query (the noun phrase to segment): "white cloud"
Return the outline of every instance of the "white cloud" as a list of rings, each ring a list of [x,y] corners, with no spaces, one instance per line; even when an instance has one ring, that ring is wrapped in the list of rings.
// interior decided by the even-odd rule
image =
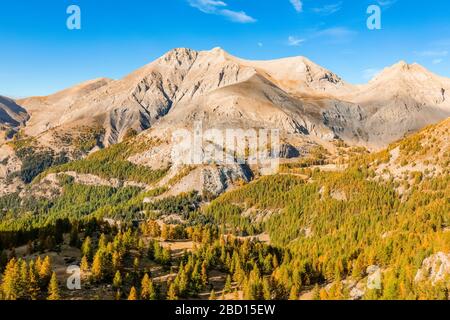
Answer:
[[[219,13],[220,14],[230,19],[231,21],[241,23],[253,23],[257,21],[257,20],[252,17],[248,15],[243,11],[233,11],[225,9],[224,10],[220,10]]]
[[[220,7],[225,7],[228,5],[222,1],[208,0],[188,0],[189,4],[193,7],[196,8],[205,13],[213,13]]]
[[[431,62],[435,65],[439,64],[443,62],[443,59],[439,58],[437,59],[435,59]]]
[[[290,1],[294,8],[297,12],[302,12],[303,10],[303,5],[302,0],[290,0]]]
[[[306,39],[301,39],[294,36],[289,36],[288,39],[288,45],[291,46],[298,46],[302,44],[305,40]]]
[[[252,23],[257,21],[256,19],[248,15],[243,11],[235,11],[224,8],[228,6],[226,2],[215,0],[187,0],[192,7],[196,8],[202,12],[208,14],[220,15],[225,17],[234,22],[241,23]]]
[[[313,8],[312,11],[319,14],[328,15],[338,12],[341,9],[342,5],[342,1],[337,3],[323,6],[324,7]]]
[[[261,42],[259,42],[257,43],[258,47],[262,47],[265,45]]]

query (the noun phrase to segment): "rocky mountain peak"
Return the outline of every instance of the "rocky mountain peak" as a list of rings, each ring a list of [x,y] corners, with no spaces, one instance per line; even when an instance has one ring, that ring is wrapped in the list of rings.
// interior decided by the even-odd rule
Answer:
[[[118,142],[130,128],[139,132],[154,127],[168,125],[172,128],[187,125],[194,119],[204,119],[212,126],[238,125],[244,128],[257,127],[277,127],[291,133],[313,134],[321,138],[338,137],[365,145],[384,146],[410,132],[443,119],[450,114],[450,109],[446,95],[450,90],[450,80],[436,76],[418,64],[410,64],[402,61],[386,69],[367,85],[357,87],[347,83],[336,74],[302,56],[262,61],[247,60],[236,57],[218,47],[208,51],[198,51],[186,48],[175,48],[158,59],[120,80],[98,79],[89,81],[47,97],[31,98],[18,101],[32,116],[25,129],[26,134],[34,136],[45,133],[53,128],[73,128],[89,119],[106,130],[104,146]],[[397,130],[386,130],[387,126],[397,128]],[[396,126],[400,121],[404,125]]]
[[[432,73],[421,65],[417,63],[409,64],[405,61],[401,61],[391,66],[386,68],[377,75],[371,82],[383,82],[393,80],[404,80],[409,82],[414,81],[425,81],[428,79],[438,77]]]
[[[181,65],[187,61],[191,61],[196,59],[195,58],[198,56],[198,52],[194,50],[186,48],[176,48],[168,52],[159,59],[160,62],[163,62],[167,64],[178,63],[176,64]]]

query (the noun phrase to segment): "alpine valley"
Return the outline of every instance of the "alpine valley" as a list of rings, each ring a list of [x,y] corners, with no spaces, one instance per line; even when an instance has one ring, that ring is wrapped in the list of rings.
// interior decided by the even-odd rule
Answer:
[[[309,300],[413,299],[448,300],[450,285],[450,79],[433,74],[420,65],[401,62],[386,68],[367,84],[353,85],[303,56],[267,61],[253,61],[237,58],[218,48],[203,52],[183,48],[174,50],[120,80],[102,78],[88,81],[49,96],[18,99],[0,98],[0,299],[125,299],[134,300],[179,299],[272,300],[276,299]],[[267,175],[250,162],[187,164],[173,160],[173,134],[178,130],[193,130],[196,123],[202,123],[203,129],[279,130],[281,145],[275,157],[281,162],[277,172]],[[81,291],[66,288],[67,268],[74,265],[81,267]]]

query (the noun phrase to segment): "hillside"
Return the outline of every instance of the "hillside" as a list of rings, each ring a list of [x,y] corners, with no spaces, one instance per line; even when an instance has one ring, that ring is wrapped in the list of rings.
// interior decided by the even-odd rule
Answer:
[[[18,129],[22,126],[24,126],[29,117],[26,110],[20,106],[15,102],[11,99],[1,96],[0,97],[0,144],[7,139],[11,138]]]
[[[424,127],[441,121],[449,117],[450,101],[448,94],[450,90],[450,79],[441,77],[433,74],[418,64],[408,64],[402,61],[384,70],[366,85],[361,86],[358,90],[345,98],[358,105],[366,112],[363,120],[365,131],[368,135],[367,143],[376,147],[386,147],[386,142],[390,143],[400,139],[406,135],[416,132]]]
[[[448,120],[392,145],[385,151],[376,154],[360,153],[357,158],[349,158],[342,170],[332,171],[313,162],[302,161],[295,174],[281,174],[258,178],[211,200],[208,194],[192,192],[164,196],[175,182],[190,174],[193,169],[181,170],[170,180],[161,178],[166,173],[134,165],[124,160],[143,148],[158,148],[161,141],[142,140],[141,136],[102,150],[82,160],[54,167],[34,181],[21,199],[16,193],[0,197],[1,218],[0,227],[0,245],[4,248],[19,247],[17,254],[23,258],[51,256],[55,268],[64,268],[64,259],[73,259],[83,266],[90,288],[76,293],[63,290],[64,298],[93,298],[100,290],[106,299],[123,298],[136,287],[146,288],[143,270],[151,274],[155,299],[197,298],[206,299],[211,295],[208,286],[229,299],[388,299],[448,299],[448,273],[446,267],[450,250],[450,194],[448,168],[435,175],[427,174],[411,181],[408,173],[397,180],[382,178],[387,171],[378,167],[391,161],[390,152],[399,148],[400,156],[406,155],[420,166],[422,160],[427,161],[431,149],[435,151],[436,165],[448,163],[447,140]],[[377,269],[381,272],[381,286],[374,288],[367,287],[368,280]],[[410,184],[407,194],[399,192],[398,186],[402,181]],[[118,284],[116,277],[133,274],[134,278],[125,278]],[[87,249],[87,242],[94,242],[93,249]],[[113,228],[118,223],[126,233]],[[99,285],[113,283],[113,288]],[[20,246],[31,240],[27,248]],[[114,260],[117,255],[124,260]]]
[[[193,130],[195,125],[201,121],[203,129],[281,129],[281,158],[307,157],[315,150],[325,149],[329,158],[340,158],[340,151],[336,146],[342,142],[351,146],[361,146],[377,149],[450,115],[449,100],[446,96],[449,80],[435,75],[418,65],[411,65],[401,62],[385,70],[367,85],[352,86],[333,73],[302,57],[295,57],[269,61],[253,61],[237,58],[218,48],[209,51],[196,51],[188,49],[176,49],[120,80],[98,79],[86,82],[46,97],[34,97],[3,103],[4,116],[19,133],[11,132],[10,141],[1,145],[0,180],[0,194],[24,191],[32,180],[49,168],[66,164],[52,172],[72,172],[84,175],[83,180],[115,179],[123,183],[145,183],[145,178],[130,180],[130,172],[163,172],[159,185],[171,185],[170,195],[196,190],[201,193],[220,194],[260,174],[261,169],[245,165],[192,165],[188,162],[173,163],[173,134],[182,129]],[[96,151],[117,143],[112,153],[120,155],[121,165],[113,164],[118,155],[110,159],[108,150],[95,155]],[[427,163],[431,170],[440,170],[432,163]],[[135,145],[131,154],[127,150],[131,144]],[[397,150],[389,150],[395,159]],[[143,187],[151,188],[152,184]]]
[[[100,79],[89,81],[47,97],[33,97],[16,101],[0,98],[0,123],[9,134],[0,145],[0,299],[45,299],[48,292],[64,299],[213,299],[217,293],[224,299],[389,299],[449,299],[450,281],[450,194],[449,167],[450,127],[449,80],[432,74],[420,66],[401,63],[387,69],[365,86],[352,86],[335,74],[302,57],[268,61],[244,61],[217,48],[210,51],[176,49],[120,80]],[[280,129],[280,146],[271,151],[259,147],[252,150],[245,129]],[[69,291],[56,284],[65,280],[67,265],[81,265],[84,286],[82,291]],[[235,139],[244,144],[244,150],[218,144],[216,139],[227,129],[240,129],[245,133]],[[279,170],[268,175],[261,163],[251,163],[256,153],[281,162]],[[197,151],[203,156],[219,151],[232,162],[206,160],[199,163],[184,161]],[[187,138],[193,131],[212,129],[199,146],[190,138],[178,151],[176,138]],[[374,275],[378,275],[377,286],[369,286]]]

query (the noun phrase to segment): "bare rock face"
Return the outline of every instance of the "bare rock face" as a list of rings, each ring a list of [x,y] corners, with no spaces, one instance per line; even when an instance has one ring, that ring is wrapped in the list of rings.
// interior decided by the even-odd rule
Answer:
[[[21,164],[19,159],[15,156],[14,150],[9,146],[5,144],[0,146],[0,179],[5,178],[11,173],[17,171],[19,167],[20,169]]]
[[[2,144],[4,145],[0,145],[0,196],[7,195],[5,194],[16,192],[24,184],[18,178],[11,181],[11,179],[8,179],[11,174],[21,169],[21,161],[17,157],[14,152],[12,148],[6,144]]]
[[[162,118],[167,118],[161,126],[177,126],[190,125],[192,121],[201,120],[211,126],[230,126],[247,128],[258,127],[275,127],[289,132],[301,134],[316,133],[324,137],[334,137],[332,131],[323,124],[321,119],[314,118],[308,114],[301,100],[290,94],[307,95],[318,94],[322,96],[341,91],[347,92],[352,88],[335,75],[304,58],[293,58],[264,62],[255,62],[243,60],[232,56],[217,48],[210,51],[199,52],[187,49],[175,49],[152,63],[138,70],[121,80],[98,79],[84,83],[51,96],[24,99],[19,101],[29,112],[32,117],[25,131],[28,135],[35,136],[55,128],[62,130],[73,127],[78,123],[101,124],[106,130],[104,145],[108,145],[120,141],[130,128],[139,132],[154,126]]]
[[[19,100],[18,104],[26,108],[31,117],[25,129],[25,133],[32,136],[42,135],[52,129],[71,131],[81,123],[89,125],[101,125],[105,131],[103,145],[107,146],[121,140],[131,128],[139,132],[149,128],[166,129],[189,127],[196,121],[202,121],[206,128],[277,128],[286,133],[313,137],[324,140],[342,139],[350,143],[379,149],[409,133],[450,116],[450,100],[447,96],[450,91],[450,80],[435,75],[418,65],[409,65],[403,62],[388,68],[367,85],[354,86],[347,83],[334,73],[319,66],[304,57],[297,57],[268,61],[253,61],[237,58],[219,48],[201,52],[183,48],[172,50],[155,61],[120,80],[99,79],[87,82],[47,97],[38,97]]]
[[[301,155],[300,154],[299,150],[290,144],[283,144],[281,147],[279,156],[281,157],[279,158],[288,159],[297,158]]]
[[[368,84],[360,87],[357,91],[345,97],[362,109],[361,126],[366,136],[366,145],[378,148],[383,148],[389,143],[401,139],[407,134],[415,132],[430,124],[434,124],[450,117],[450,102],[445,98],[450,89],[450,79],[437,76],[416,63],[411,65],[401,62],[391,67],[386,69]]]
[[[430,281],[433,285],[439,282],[445,281],[449,279],[450,275],[450,254],[440,252],[431,256],[424,260],[421,268],[417,273],[415,279],[416,282],[426,281]]]
[[[14,101],[6,97],[0,96],[0,145],[6,141],[12,139],[19,129],[24,126],[26,122],[29,118],[29,116],[25,109],[20,106]]]
[[[20,106],[13,100],[2,96],[0,96],[0,126],[5,125],[3,126],[8,126],[13,128],[18,127],[25,124],[29,117],[25,109]]]
[[[204,189],[203,191],[214,197],[219,195],[230,189],[234,184],[240,180],[247,183],[252,179],[252,174],[249,168],[243,165],[234,165],[223,166],[213,167],[209,167],[203,170],[202,175],[202,184]]]
[[[179,167],[173,167],[165,178],[160,181],[160,186],[168,186],[169,188],[168,192],[163,195],[163,197],[174,196],[184,193],[188,193],[192,191],[196,191],[200,194],[206,196],[206,200],[209,198],[214,198],[225,192],[230,190],[243,183],[247,183],[251,181],[253,175],[250,169],[244,165],[240,165],[239,164],[222,166],[214,165],[205,165],[193,167],[187,174],[171,184],[171,181],[183,170]]]

